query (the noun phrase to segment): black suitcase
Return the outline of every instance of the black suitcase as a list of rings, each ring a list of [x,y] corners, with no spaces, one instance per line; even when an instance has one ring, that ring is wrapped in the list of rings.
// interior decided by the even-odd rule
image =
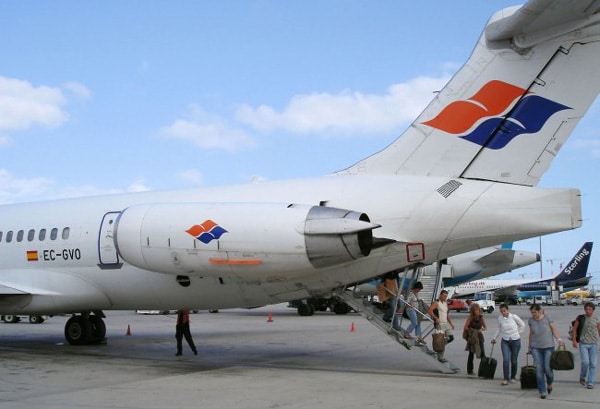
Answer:
[[[537,389],[536,369],[536,365],[529,365],[528,362],[529,354],[527,354],[526,366],[521,367],[521,373],[520,377],[521,389]]]
[[[491,356],[493,354],[494,344],[491,351],[490,356],[481,359],[478,371],[478,377],[488,379],[493,379],[494,377],[497,366],[497,360]]]

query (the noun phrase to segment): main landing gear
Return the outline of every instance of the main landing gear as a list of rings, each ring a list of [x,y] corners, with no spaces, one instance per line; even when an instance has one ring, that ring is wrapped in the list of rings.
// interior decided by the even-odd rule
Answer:
[[[106,327],[102,318],[106,318],[102,311],[94,311],[93,314],[87,313],[83,313],[79,315],[74,315],[69,319],[65,325],[65,337],[68,343],[72,345],[78,345],[101,344],[106,342]]]

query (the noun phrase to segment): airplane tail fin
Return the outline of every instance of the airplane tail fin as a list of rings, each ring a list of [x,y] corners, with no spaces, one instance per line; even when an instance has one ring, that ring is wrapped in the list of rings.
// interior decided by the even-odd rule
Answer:
[[[470,58],[401,137],[383,150],[338,173],[343,174],[402,174],[459,177],[535,186],[600,90],[600,76],[596,71],[600,63],[600,4],[586,0],[563,1],[531,0],[526,5],[501,10],[490,19]]]
[[[567,280],[570,281],[586,277],[587,272],[593,246],[593,242],[586,242],[575,255],[567,265],[554,279],[563,281]]]

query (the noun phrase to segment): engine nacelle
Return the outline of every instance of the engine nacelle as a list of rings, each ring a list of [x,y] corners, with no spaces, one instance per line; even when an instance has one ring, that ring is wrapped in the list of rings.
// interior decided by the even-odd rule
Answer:
[[[210,276],[233,274],[248,278],[255,276],[286,276],[290,273],[335,265],[368,256],[373,246],[372,230],[380,225],[371,224],[367,215],[353,211],[317,206],[271,203],[162,203],[132,206],[123,211],[116,222],[115,231],[115,244],[121,257],[129,263],[140,268],[165,273]]]

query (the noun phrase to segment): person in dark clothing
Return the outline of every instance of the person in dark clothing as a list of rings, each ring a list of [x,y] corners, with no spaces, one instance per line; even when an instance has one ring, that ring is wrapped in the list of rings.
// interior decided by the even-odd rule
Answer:
[[[189,319],[189,310],[177,310],[177,316],[176,331],[177,349],[176,356],[182,356],[182,340],[184,336],[188,344],[195,355],[197,355],[197,350],[196,348],[190,332]]]
[[[469,376],[474,376],[474,357],[485,358],[484,339],[482,332],[487,329],[485,319],[482,314],[480,306],[476,303],[472,303],[470,309],[470,313],[465,322],[463,333],[463,337],[467,342],[466,350],[469,351],[467,363],[467,372]]]

